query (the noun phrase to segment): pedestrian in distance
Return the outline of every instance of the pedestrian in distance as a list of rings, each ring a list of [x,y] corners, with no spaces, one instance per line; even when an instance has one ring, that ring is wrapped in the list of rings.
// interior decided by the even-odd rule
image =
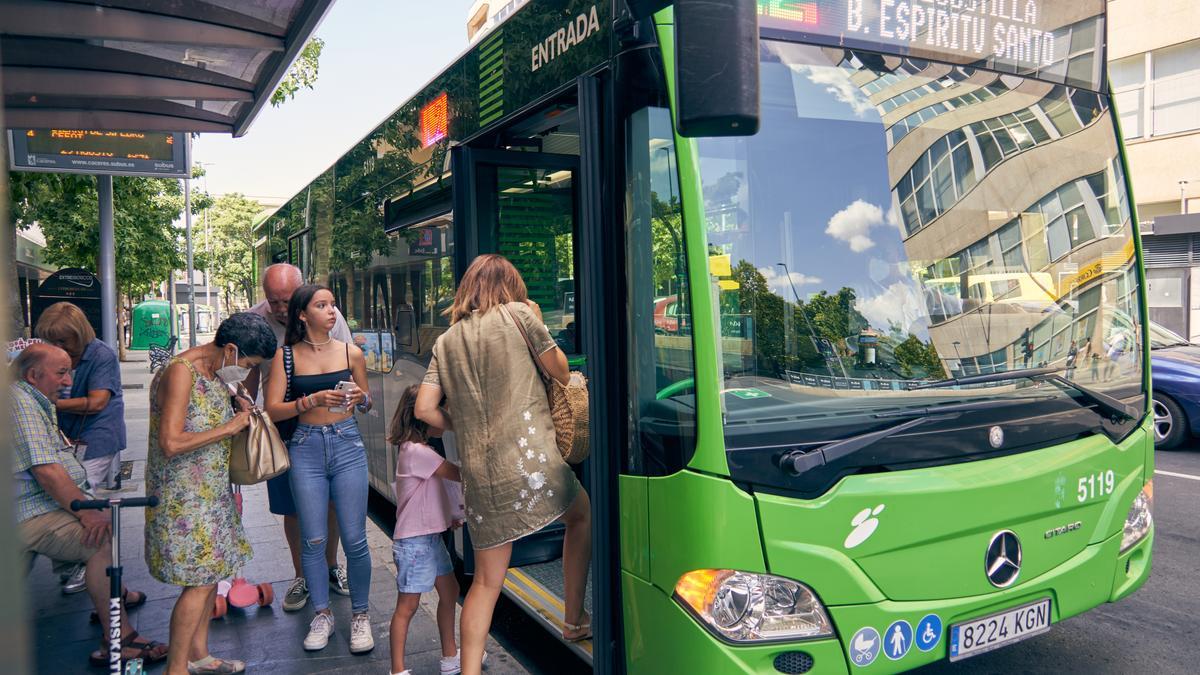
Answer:
[[[63,390],[55,405],[60,427],[74,445],[76,455],[86,472],[92,490],[115,490],[121,487],[120,469],[122,452],[126,447],[126,429],[124,417],[124,405],[118,354],[97,337],[83,310],[69,302],[58,302],[45,309],[34,328],[35,335],[44,341],[64,349],[70,356],[74,371],[72,387]],[[84,569],[81,564],[65,580],[63,592],[68,594],[84,590]]]
[[[392,419],[388,441],[397,447],[397,464],[394,486],[396,505],[396,523],[393,535],[393,555],[397,570],[397,601],[390,628],[391,672],[396,675],[412,675],[404,666],[404,651],[410,623],[419,606],[421,594],[436,590],[438,595],[436,616],[442,651],[440,675],[455,675],[461,672],[461,657],[455,641],[455,609],[460,589],[443,537],[449,529],[462,526],[460,473],[458,467],[441,456],[428,444],[429,438],[441,436],[443,430],[430,427],[415,416],[415,404],[419,386],[413,384],[403,392]]]
[[[70,510],[71,501],[91,499],[85,471],[61,433],[53,410],[61,391],[72,386],[71,357],[64,349],[40,342],[25,348],[12,364],[13,375],[10,387],[15,505],[18,538],[28,567],[34,554],[44,555],[60,564],[83,563],[85,586],[102,629],[101,648],[90,655],[92,665],[107,666],[109,654],[110,584],[106,571],[113,565],[111,542],[111,521],[107,510]],[[146,594],[122,588],[120,616],[122,660],[140,658],[146,663],[160,662],[167,657],[169,646],[141,638],[132,628],[125,612],[146,603]]]
[[[305,607],[309,598],[308,586],[303,573],[298,512],[291,488],[288,472],[267,480],[269,509],[271,513],[282,516],[285,537],[291,556],[294,575],[284,596],[282,606],[285,611],[297,611]],[[302,272],[298,267],[285,263],[277,263],[266,268],[260,284],[266,299],[248,310],[263,317],[274,332],[278,346],[283,347],[288,317],[288,308],[291,297],[304,282]],[[344,566],[338,563],[339,532],[334,507],[330,507],[327,522],[328,538],[325,554],[329,569],[328,586],[334,592],[347,597],[350,593],[348,577]],[[260,386],[269,381],[273,360],[266,360],[246,379],[246,387],[253,399],[258,397]],[[336,321],[329,335],[340,342],[351,343],[354,339],[342,314],[335,307]]]
[[[564,591],[564,640],[577,641],[591,637],[591,623],[583,604],[590,557],[590,505],[588,496],[559,452],[545,387],[516,320],[521,322],[545,371],[564,384],[570,380],[567,359],[543,323],[538,305],[529,300],[525,284],[516,268],[503,256],[488,254],[476,258],[465,272],[448,312],[452,326],[435,343],[429,368],[418,392],[415,416],[435,429],[454,429],[461,458],[467,528],[474,548],[475,576],[463,606],[461,622],[462,664],[465,675],[478,675],[495,605],[507,572],[513,542],[561,519],[566,526],[563,553]]]
[[[161,582],[183,587],[170,619],[171,648],[166,671],[168,675],[230,674],[244,671],[242,661],[215,658],[208,651],[208,633],[218,582],[244,567],[253,555],[230,486],[229,462],[232,438],[249,426],[249,402],[237,398],[238,411],[233,409],[227,385],[241,383],[252,369],[276,352],[273,334],[261,316],[238,312],[219,324],[213,342],[192,348],[172,358],[151,382],[149,444],[146,473],[146,495],[158,497],[158,506],[147,510],[145,532],[145,555],[150,574]]]
[[[1077,345],[1077,341],[1072,340],[1070,344],[1065,363],[1065,375],[1066,379],[1073,379],[1074,373],[1079,352]]]
[[[371,561],[366,535],[368,480],[366,449],[353,411],[366,412],[371,408],[364,355],[360,348],[331,336],[338,317],[332,292],[323,286],[304,285],[291,294],[284,345],[274,360],[266,389],[266,411],[276,423],[299,419],[288,446],[290,460],[289,481],[298,511],[302,542],[301,561],[315,613],[303,645],[307,651],[324,649],[335,630],[335,621],[329,605],[327,546],[329,535],[327,523],[332,499],[347,561],[352,612],[350,652],[363,654],[374,648],[369,616]]]

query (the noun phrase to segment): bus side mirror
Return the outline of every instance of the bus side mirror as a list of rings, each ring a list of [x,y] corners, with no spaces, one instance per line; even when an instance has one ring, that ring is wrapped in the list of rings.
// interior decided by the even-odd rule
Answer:
[[[757,134],[759,124],[759,38],[756,0],[674,0],[677,129],[683,137],[746,136]]]

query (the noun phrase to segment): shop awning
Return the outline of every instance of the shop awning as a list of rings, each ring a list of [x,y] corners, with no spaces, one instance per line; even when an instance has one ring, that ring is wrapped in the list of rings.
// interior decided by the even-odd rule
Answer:
[[[4,124],[11,128],[73,128],[97,130],[120,130],[245,133],[334,0],[0,0],[0,79],[4,95]]]

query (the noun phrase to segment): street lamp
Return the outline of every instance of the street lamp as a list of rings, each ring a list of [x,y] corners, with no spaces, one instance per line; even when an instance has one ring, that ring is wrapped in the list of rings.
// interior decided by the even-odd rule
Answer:
[[[210,204],[206,202],[204,213],[204,219],[206,263],[204,273],[205,295],[206,302],[211,300],[212,293],[211,280],[211,266],[212,262],[211,239],[208,216]],[[207,168],[217,164],[212,162],[201,162],[197,161],[193,163],[205,169],[203,177],[205,197],[212,200],[207,188]],[[214,320],[219,324],[221,313],[221,304],[220,291],[218,291],[215,303],[215,315]]]

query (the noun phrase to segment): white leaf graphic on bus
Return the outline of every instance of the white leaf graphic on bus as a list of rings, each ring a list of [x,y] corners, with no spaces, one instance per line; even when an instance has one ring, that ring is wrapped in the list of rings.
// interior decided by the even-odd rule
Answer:
[[[863,509],[852,519],[851,523],[854,528],[846,538],[844,542],[844,547],[850,549],[862,544],[874,533],[880,524],[879,519],[875,517],[885,509],[885,504],[878,504],[874,509],[868,508]]]

